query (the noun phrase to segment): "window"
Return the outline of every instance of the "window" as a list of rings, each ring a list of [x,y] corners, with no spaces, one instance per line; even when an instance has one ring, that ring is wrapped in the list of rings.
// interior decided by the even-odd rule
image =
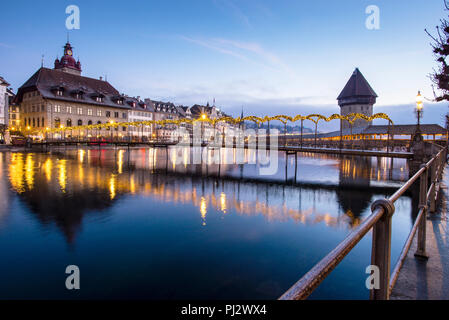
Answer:
[[[32,108],[32,112],[35,112],[35,106],[33,104]]]
[[[121,99],[117,100],[117,104],[122,105],[123,104],[123,100],[119,100]]]
[[[92,120],[89,120],[88,123],[88,125],[92,125]]]
[[[59,118],[55,118],[54,122],[55,124],[55,128],[60,128],[61,124],[60,119]]]
[[[96,99],[97,102],[103,102],[103,97],[97,96]]]
[[[127,114],[126,113],[122,113],[122,118],[125,119],[127,118]]]
[[[97,111],[97,116],[102,116],[102,112],[99,108]]]
[[[80,118],[78,121],[78,126],[82,126],[83,124],[83,122]]]
[[[37,127],[40,127],[40,120],[41,119],[37,118]]]
[[[111,112],[110,111],[106,111],[106,117],[111,117]]]
[[[43,105],[41,105],[41,112],[45,112],[45,106]]]
[[[67,119],[66,123],[67,125],[67,127],[71,127],[72,125],[72,120],[71,119]]]
[[[32,121],[32,126],[35,127],[35,118],[33,118]]]
[[[77,108],[77,114],[80,115],[82,114],[82,108]]]
[[[57,96],[62,96],[63,94],[62,90],[57,90],[56,93]]]
[[[119,117],[119,112],[114,112],[114,117],[117,118]]]
[[[45,125],[44,117],[42,117],[42,121],[41,124],[43,128]]]
[[[88,109],[87,113],[88,113],[89,116],[92,116],[92,109]]]
[[[70,114],[72,113],[72,108],[73,107],[69,106],[67,108],[67,113],[71,113]]]

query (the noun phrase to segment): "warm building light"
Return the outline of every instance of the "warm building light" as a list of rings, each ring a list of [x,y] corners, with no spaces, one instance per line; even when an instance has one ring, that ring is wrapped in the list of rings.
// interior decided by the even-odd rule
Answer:
[[[206,118],[206,114],[202,114],[202,116],[201,116],[204,121]]]

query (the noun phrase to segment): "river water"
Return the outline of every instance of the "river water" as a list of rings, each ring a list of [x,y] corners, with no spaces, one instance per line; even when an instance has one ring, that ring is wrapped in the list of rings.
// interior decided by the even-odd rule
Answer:
[[[0,251],[2,255],[0,266],[0,299],[234,299],[276,299],[330,251],[370,213],[370,203],[375,199],[389,195],[408,178],[407,160],[385,158],[345,157],[311,154],[299,154],[295,173],[295,158],[279,152],[276,172],[262,176],[255,151],[244,151],[245,164],[213,164],[208,160],[217,152],[235,159],[235,150],[206,150],[201,164],[188,164],[191,158],[190,149],[175,150],[151,149],[92,149],[61,149],[48,152],[0,152]],[[371,232],[355,248],[313,294],[311,299],[368,299],[369,293],[365,286],[366,268],[370,263]],[[396,262],[415,217],[410,196],[404,196],[396,202],[396,211],[393,218],[392,263]],[[80,271],[80,290],[67,290],[65,286],[67,265],[77,265]]]

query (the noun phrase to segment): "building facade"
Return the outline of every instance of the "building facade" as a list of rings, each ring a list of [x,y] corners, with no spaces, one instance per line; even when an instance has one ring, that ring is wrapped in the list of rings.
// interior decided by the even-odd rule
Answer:
[[[129,122],[135,122],[152,121],[154,118],[154,112],[152,104],[148,104],[140,99],[140,97],[135,98],[133,97],[127,97],[127,103],[130,107],[128,114]],[[137,126],[128,126],[129,134],[132,140],[153,140],[153,125],[141,125]]]
[[[130,108],[126,96],[122,95],[107,81],[81,76],[81,64],[73,59],[73,53],[71,45],[67,43],[64,48],[64,55],[60,60],[56,58],[54,70],[42,67],[19,88],[14,103],[20,107],[20,122],[22,131],[28,135],[38,138],[61,138],[61,134],[66,138],[123,136],[127,134],[127,127],[108,128],[89,130],[70,130],[63,133],[46,134],[51,129],[96,124],[128,122],[128,113]]]
[[[369,117],[373,115],[373,107],[376,102],[377,95],[357,67],[355,70],[337,99],[341,110],[341,115],[345,116],[351,113],[360,113]],[[373,122],[368,122],[362,119],[357,119],[352,126],[354,128],[365,128],[371,125]],[[348,121],[341,121],[341,128],[342,130],[351,128]]]
[[[10,84],[4,79],[0,76],[0,125],[7,126],[8,124],[9,119],[8,115],[9,103],[9,97],[8,88]]]

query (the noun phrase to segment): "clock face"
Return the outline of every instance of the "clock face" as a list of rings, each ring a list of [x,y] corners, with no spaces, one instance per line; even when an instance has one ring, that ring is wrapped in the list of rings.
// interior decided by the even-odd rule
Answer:
[[[70,56],[72,56],[72,51],[71,50],[67,50],[67,54]]]

